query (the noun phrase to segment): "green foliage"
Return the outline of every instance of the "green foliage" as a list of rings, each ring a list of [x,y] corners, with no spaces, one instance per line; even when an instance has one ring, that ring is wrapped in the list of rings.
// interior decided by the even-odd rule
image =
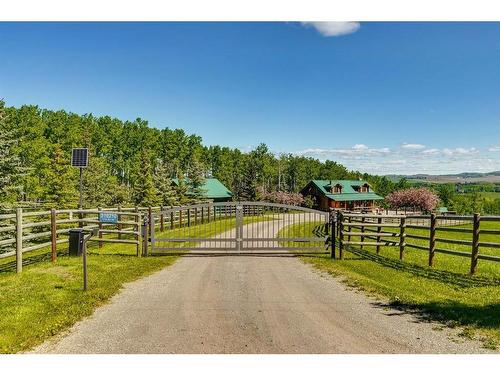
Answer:
[[[150,157],[150,153],[145,149],[140,153],[140,157],[138,161],[139,169],[135,178],[133,188],[133,195],[135,205],[150,206],[155,206],[160,203],[160,198],[153,179],[151,162]]]
[[[165,164],[160,161],[157,166],[154,175],[154,184],[160,198],[160,204],[166,206],[173,206],[179,204],[179,198],[177,195],[176,189],[173,186],[169,171]]]
[[[77,168],[71,167],[69,159],[65,153],[62,150],[58,144],[53,149],[50,164],[48,168],[44,170],[45,174],[42,178],[45,188],[44,201],[52,203],[54,207],[61,208],[67,208],[76,206],[78,199],[77,185],[79,180]]]
[[[99,117],[89,114],[83,116],[62,110],[56,111],[41,109],[35,105],[5,108],[2,101],[0,148],[4,153],[8,151],[12,162],[2,161],[0,167],[1,178],[11,191],[1,193],[0,202],[12,202],[19,200],[32,206],[42,203],[53,206],[61,203],[76,206],[78,202],[78,170],[67,166],[72,147],[87,147],[91,150],[90,165],[84,174],[85,206],[100,205],[164,203],[169,202],[190,202],[186,189],[194,191],[195,199],[201,199],[200,182],[204,175],[217,178],[232,191],[235,199],[257,200],[257,187],[267,191],[299,192],[311,179],[356,179],[362,177],[368,180],[380,194],[384,195],[401,186],[396,184],[391,185],[385,177],[365,175],[349,170],[334,161],[322,162],[313,158],[290,154],[274,155],[264,143],[247,153],[227,147],[216,146],[204,147],[199,136],[186,134],[182,129],[175,129],[150,127],[147,121],[139,118],[134,121],[124,121],[106,116]],[[176,188],[174,197],[166,182],[166,176],[194,176],[191,186]],[[52,167],[56,169],[63,176],[57,176]],[[8,129],[16,129],[15,134]],[[56,152],[59,160],[54,160]]]
[[[203,201],[205,197],[206,191],[203,187],[205,183],[204,169],[198,159],[194,159],[191,163],[188,170],[189,186],[188,188],[192,203],[197,203]]]
[[[0,204],[7,202],[11,202],[16,200],[19,188],[17,184],[20,176],[20,160],[18,155],[14,152],[17,141],[17,136],[14,130],[6,120],[6,114],[4,102],[0,100]]]
[[[104,158],[100,157],[89,157],[89,167],[84,169],[83,178],[83,195],[84,207],[88,208],[101,206],[106,207],[120,205],[124,204],[129,201],[129,192],[126,186],[119,184],[116,176],[112,175]]]

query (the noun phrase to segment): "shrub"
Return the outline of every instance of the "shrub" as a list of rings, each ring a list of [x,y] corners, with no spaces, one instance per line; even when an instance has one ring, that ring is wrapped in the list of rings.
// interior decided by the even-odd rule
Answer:
[[[393,192],[386,197],[386,200],[392,209],[409,209],[407,208],[417,209],[423,211],[433,211],[437,207],[439,200],[438,196],[427,188],[412,188]]]

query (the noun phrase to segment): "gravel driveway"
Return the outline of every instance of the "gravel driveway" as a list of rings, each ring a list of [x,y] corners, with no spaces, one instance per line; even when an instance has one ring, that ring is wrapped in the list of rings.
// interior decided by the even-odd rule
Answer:
[[[36,353],[470,353],[487,351],[476,341],[458,339],[457,330],[438,330],[438,325],[420,321],[414,316],[384,306],[360,293],[347,289],[343,283],[310,267],[293,256],[196,256],[182,257],[173,265],[150,276],[129,284],[106,305],[96,310],[93,316],[78,323],[66,333],[58,336],[35,349]]]

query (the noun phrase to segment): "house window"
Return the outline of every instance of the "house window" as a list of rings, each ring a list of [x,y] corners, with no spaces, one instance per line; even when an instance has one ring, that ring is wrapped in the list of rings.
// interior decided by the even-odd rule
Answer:
[[[342,186],[339,184],[338,184],[334,186],[332,190],[333,193],[338,193],[338,194],[342,193]]]

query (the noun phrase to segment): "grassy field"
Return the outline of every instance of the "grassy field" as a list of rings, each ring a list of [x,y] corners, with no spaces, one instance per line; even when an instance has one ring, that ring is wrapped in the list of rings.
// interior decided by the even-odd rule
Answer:
[[[301,259],[319,269],[340,277],[350,286],[363,290],[368,294],[387,301],[394,306],[415,313],[425,320],[430,319],[439,321],[448,326],[460,326],[463,330],[461,334],[467,337],[477,337],[483,341],[485,347],[496,348],[500,343],[500,263],[479,260],[478,276],[469,276],[470,259],[438,253],[435,256],[435,269],[427,266],[427,252],[408,248],[405,252],[404,261],[399,261],[399,248],[390,247],[382,248],[378,256],[373,247],[366,246],[362,249],[352,247],[345,254],[345,260],[333,260],[326,256],[303,256]],[[464,238],[462,233],[441,232],[439,236],[455,238]],[[442,244],[440,247],[464,250],[462,245]],[[309,226],[309,233],[318,233],[318,226],[312,222]],[[480,253],[500,253],[499,249],[481,249]],[[407,233],[423,234],[421,230],[408,229]],[[483,234],[480,240],[495,242]],[[417,243],[428,245],[427,241],[411,240]],[[487,226],[493,227],[492,223],[481,223]],[[297,233],[304,230],[296,227]]]
[[[496,199],[500,199],[500,192],[479,192],[477,193],[480,198],[490,199],[491,200]],[[472,194],[474,193],[463,193],[463,195],[470,196],[474,195]]]
[[[55,264],[41,260],[50,258],[46,250],[30,253],[26,263],[33,263],[24,268],[22,273],[16,274],[12,269],[12,259],[3,259],[0,268],[0,353],[12,353],[28,350],[52,336],[68,328],[84,317],[90,315],[99,306],[105,303],[122,288],[123,284],[150,274],[174,263],[177,258],[156,256],[137,258],[135,245],[121,244],[104,245],[100,250],[94,242],[89,248],[88,267],[89,286],[87,292],[82,292],[82,259],[60,256]],[[197,225],[196,236],[211,236],[216,234],[216,229],[209,224]],[[222,228],[227,229],[234,225],[234,220],[224,220]],[[167,232],[162,236],[177,236],[179,229]],[[61,247],[61,254],[66,253],[65,249]]]

